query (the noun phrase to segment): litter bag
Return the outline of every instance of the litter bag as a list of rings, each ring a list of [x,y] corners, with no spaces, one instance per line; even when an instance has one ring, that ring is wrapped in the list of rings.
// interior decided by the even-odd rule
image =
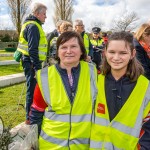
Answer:
[[[12,143],[9,144],[9,149],[7,150],[37,150],[39,149],[38,144],[38,128],[36,124],[34,125],[27,125],[23,123],[19,125],[14,128],[10,131],[11,133],[12,139]]]

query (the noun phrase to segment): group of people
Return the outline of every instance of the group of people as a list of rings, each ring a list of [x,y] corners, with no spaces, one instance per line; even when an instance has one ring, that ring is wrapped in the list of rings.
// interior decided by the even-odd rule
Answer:
[[[143,24],[133,37],[131,33],[123,31],[112,33],[106,42],[99,36],[100,28],[92,28],[93,36],[92,40],[85,32],[82,20],[76,20],[74,23],[74,32],[71,23],[65,22],[58,24],[57,29],[53,33],[49,35],[49,39],[48,43],[44,32],[41,27],[45,20],[47,7],[40,3],[35,3],[33,10],[33,14],[28,17],[22,27],[19,41],[18,50],[22,52],[22,62],[27,82],[26,113],[26,124],[38,124],[39,142],[39,149],[42,150],[90,150],[133,150],[137,149],[142,150],[150,150],[150,86],[149,82],[150,64],[150,24]],[[50,55],[54,54],[56,62],[52,65],[42,68],[42,63],[47,59],[47,48],[55,47],[55,51]],[[95,64],[91,63],[94,57]],[[97,63],[98,58],[102,61]],[[100,69],[100,74],[96,71]]]

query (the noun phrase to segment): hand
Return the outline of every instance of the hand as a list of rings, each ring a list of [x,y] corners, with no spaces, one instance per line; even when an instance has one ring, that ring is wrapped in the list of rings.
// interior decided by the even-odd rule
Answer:
[[[86,59],[87,62],[91,62],[91,56],[87,56]]]

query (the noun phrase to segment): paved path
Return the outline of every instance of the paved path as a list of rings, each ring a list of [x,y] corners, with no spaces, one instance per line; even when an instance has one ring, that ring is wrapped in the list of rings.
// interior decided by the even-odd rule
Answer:
[[[17,73],[19,74],[15,74],[4,76],[0,76],[0,87],[5,87],[11,85],[15,85],[13,84],[24,82],[25,80],[25,78],[24,73]]]

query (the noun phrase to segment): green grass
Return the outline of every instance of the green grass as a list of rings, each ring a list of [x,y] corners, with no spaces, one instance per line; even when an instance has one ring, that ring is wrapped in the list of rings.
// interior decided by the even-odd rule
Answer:
[[[14,60],[13,56],[8,56],[10,57],[0,57],[0,61],[10,60]]]
[[[0,89],[0,115],[2,118],[4,122],[4,125],[7,127],[11,125],[11,127],[14,127],[22,122],[26,121],[25,120],[25,108],[23,107],[25,104],[25,98],[26,88],[25,83],[20,83],[22,84],[19,84],[3,88]],[[18,103],[21,104],[23,105],[18,105]],[[23,94],[21,94],[22,92]],[[22,97],[20,96],[22,95]]]
[[[0,50],[0,53],[15,53],[13,52],[9,52],[5,50]]]
[[[20,70],[19,66],[20,68],[20,64],[15,64],[17,65],[8,65],[0,66],[0,76],[3,76],[13,74],[20,73],[24,71],[22,70]]]

